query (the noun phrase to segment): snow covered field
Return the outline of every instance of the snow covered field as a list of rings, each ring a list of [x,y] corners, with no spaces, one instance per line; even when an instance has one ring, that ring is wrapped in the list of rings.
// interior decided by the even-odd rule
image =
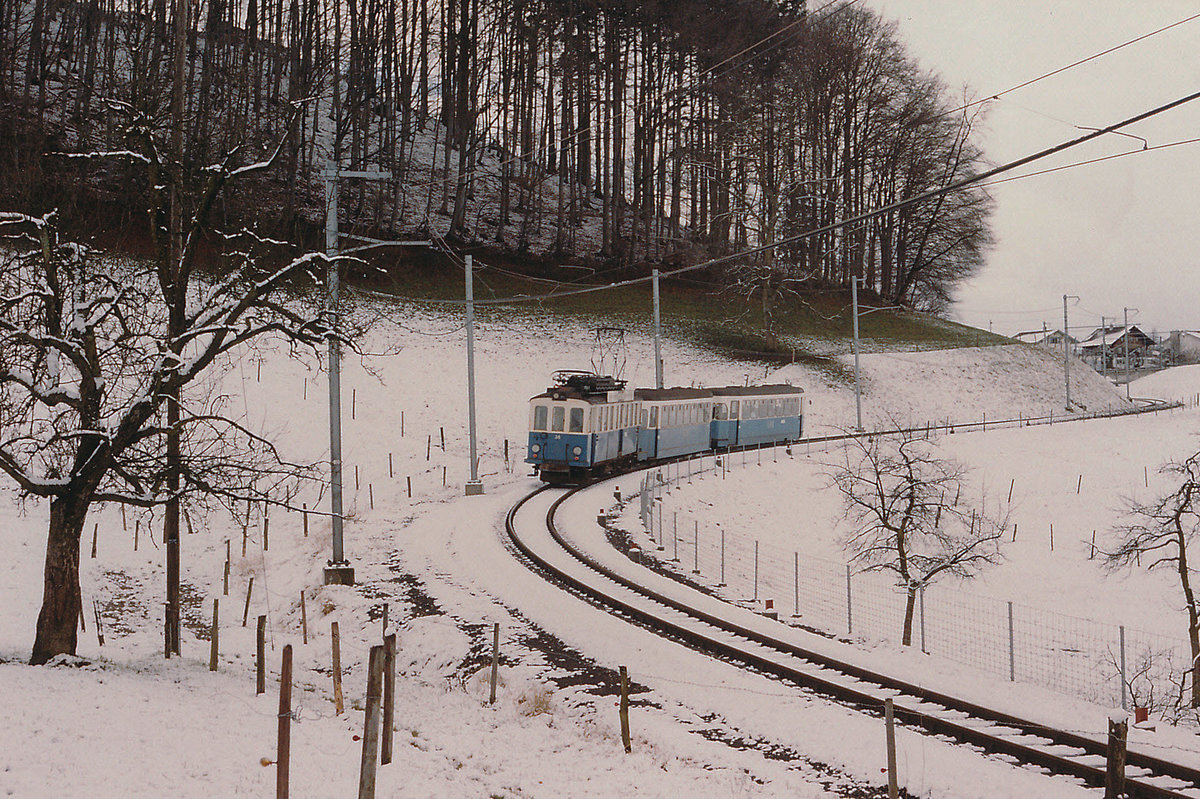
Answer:
[[[776,796],[835,796],[882,783],[883,733],[879,722],[668,644],[558,592],[511,559],[499,540],[505,510],[533,485],[522,459],[526,399],[544,388],[554,368],[587,368],[593,356],[588,325],[539,324],[521,315],[488,317],[477,329],[481,468],[486,496],[462,498],[467,461],[464,335],[459,319],[398,304],[372,334],[371,355],[349,360],[343,378],[347,553],[357,569],[356,587],[322,586],[330,546],[328,522],[311,513],[305,538],[301,513],[272,512],[266,552],[259,509],[244,523],[216,515],[194,520],[182,543],[186,608],[183,658],[163,662],[161,519],[108,506],[94,513],[97,557],[84,539],[83,602],[101,606],[107,636],[101,649],[89,614],[76,660],[48,668],[26,667],[38,606],[47,508],[5,491],[0,528],[0,685],[7,709],[0,725],[0,796],[264,796],[273,784],[274,737],[280,649],[295,645],[298,721],[293,726],[293,796],[350,797],[356,791],[367,649],[380,637],[384,602],[400,642],[396,762],[379,770],[379,796]],[[1138,575],[1107,577],[1085,556],[1084,535],[1112,524],[1115,497],[1190,442],[1194,411],[954,436],[949,448],[976,467],[994,495],[1016,480],[1012,505],[1021,531],[1006,563],[968,590],[1041,605],[1179,636],[1177,607],[1168,581]],[[919,422],[1041,415],[1062,410],[1062,366],[1050,352],[1014,347],[863,355],[865,419]],[[834,454],[814,451],[790,463],[734,470],[722,486],[709,479],[669,499],[683,509],[703,500],[705,517],[731,531],[752,529],[774,545],[837,561],[834,502],[821,485],[819,462]],[[325,381],[316,364],[264,350],[232,363],[221,385],[252,426],[276,434],[292,457],[317,460],[328,454]],[[913,795],[969,797],[1083,796],[1080,788],[901,731],[901,781]],[[667,343],[667,382],[686,385],[789,381],[806,387],[809,430],[817,433],[854,424],[854,390],[794,365],[764,374],[694,347]],[[617,665],[628,665],[638,690],[633,711],[634,755],[621,753],[613,693]],[[1123,393],[1075,363],[1071,397],[1091,412],[1124,406]],[[1105,713],[1018,683],[1005,702],[1038,702],[1098,725]],[[477,670],[486,663],[492,622],[500,622],[504,684],[493,708]],[[348,713],[334,716],[329,666],[331,621],[340,625]],[[266,695],[254,696],[254,619],[267,615],[271,677]],[[631,333],[627,377],[639,386],[653,379],[652,343]],[[939,660],[924,673],[987,692],[987,676]],[[212,599],[220,599],[220,671],[207,671]],[[887,643],[869,639],[867,656],[900,665],[913,659]],[[1154,389],[1196,393],[1200,375],[1180,370],[1179,385]],[[1040,529],[1052,520],[1060,537],[1051,556]],[[294,501],[325,508],[315,484]],[[221,594],[226,547],[232,552],[229,596]],[[301,644],[301,592],[309,624],[309,644]],[[253,576],[247,626],[242,626],[243,601]],[[1159,731],[1171,747],[1191,738]]]

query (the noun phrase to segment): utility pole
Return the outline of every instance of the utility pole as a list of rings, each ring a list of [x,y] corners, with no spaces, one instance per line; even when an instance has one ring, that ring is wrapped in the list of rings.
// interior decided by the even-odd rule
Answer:
[[[1063,335],[1063,360],[1064,376],[1066,396],[1066,409],[1069,413],[1072,409],[1070,394],[1069,365],[1069,352],[1070,348],[1069,341],[1069,329],[1067,303],[1068,299],[1079,299],[1078,296],[1063,294],[1063,316],[1064,320]]]
[[[332,537],[332,557],[325,570],[325,584],[354,585],[354,570],[345,557],[343,543],[343,506],[340,383],[340,344],[338,338],[338,303],[339,281],[338,252],[338,178],[388,179],[392,173],[384,171],[342,171],[336,162],[328,161],[324,170],[326,210],[326,254],[328,258],[328,293],[326,314],[329,368],[330,481]]]
[[[1125,383],[1127,400],[1131,399],[1129,385],[1130,380],[1129,369],[1129,335],[1128,314],[1131,309],[1136,313],[1139,309],[1127,307],[1123,309],[1124,319],[1124,329],[1123,336],[1125,344]]]
[[[474,354],[474,311],[473,288],[473,257],[469,253],[465,257],[465,285],[468,389],[468,395],[470,478],[465,487],[465,496],[483,495],[484,491],[482,483],[478,478],[476,421]]]
[[[854,363],[856,410],[856,431],[863,432],[861,406],[861,390],[859,366],[859,334],[857,289],[860,278],[852,276],[853,337],[852,344]]]
[[[660,389],[664,388],[663,365],[661,355],[661,345],[660,340],[661,334],[659,279],[659,269],[652,269],[653,305],[654,351],[656,382],[656,387]]]
[[[1102,335],[1101,340],[1101,359],[1102,375],[1107,377],[1107,336],[1106,317],[1102,315],[1101,320],[1102,321],[1101,330]]]

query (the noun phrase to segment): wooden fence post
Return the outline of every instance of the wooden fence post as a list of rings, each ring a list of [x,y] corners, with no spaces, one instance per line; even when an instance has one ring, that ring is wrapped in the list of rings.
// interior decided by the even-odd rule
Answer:
[[[626,666],[619,666],[620,682],[620,699],[619,712],[621,728],[621,736],[624,749],[627,754],[632,752],[628,710],[629,705],[628,698],[628,678]]]
[[[379,720],[381,683],[384,656],[382,644],[370,648],[364,720],[363,746],[360,769],[359,792],[359,799],[374,799],[379,745]]]
[[[302,630],[302,641],[306,646],[308,642],[306,603],[305,595],[303,590],[301,590],[300,595]]]
[[[1110,716],[1108,728],[1108,742],[1106,764],[1105,799],[1121,799],[1124,795],[1124,789],[1126,750],[1126,743],[1128,727],[1128,719],[1122,716],[1119,721]]]
[[[490,686],[490,694],[489,703],[494,705],[496,697],[498,673],[498,666],[499,622],[495,622],[493,629],[493,647],[491,663]]]
[[[91,547],[91,559],[95,559],[97,556],[97,543],[98,523],[94,523],[93,533]]]
[[[391,633],[384,638],[383,691],[383,722],[382,726],[380,762],[384,765],[392,763],[395,685],[396,633]]]
[[[335,706],[335,716],[344,713],[344,702],[342,686],[342,676],[340,652],[340,646],[339,625],[337,621],[332,621],[331,628],[332,670]]]
[[[277,773],[277,799],[289,799],[290,737],[292,675],[292,647],[289,643],[283,648],[282,659],[278,722],[277,751],[276,763]]]
[[[249,579],[244,608],[242,624],[243,628],[247,626],[248,614],[254,580],[254,576],[252,574]]]
[[[256,695],[261,694],[265,692],[265,675],[266,671],[265,662],[265,641],[266,619],[266,615],[259,615],[258,618],[256,638]]]
[[[219,599],[213,598],[213,613],[211,630],[211,634],[209,670],[214,672],[218,670],[219,640]]]
[[[229,592],[228,586],[229,582],[230,564],[229,560],[224,561],[223,574],[223,596],[228,596]]]

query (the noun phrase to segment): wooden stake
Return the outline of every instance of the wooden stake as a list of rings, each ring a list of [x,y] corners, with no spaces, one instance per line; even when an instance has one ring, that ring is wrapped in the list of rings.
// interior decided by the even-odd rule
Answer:
[[[308,641],[306,602],[304,591],[302,589],[300,593],[300,598],[302,622],[302,640],[303,644],[307,645]]]
[[[355,478],[355,490],[358,491],[360,487],[359,472],[359,468],[356,464],[354,468]]]
[[[243,558],[246,557],[247,550],[247,546],[248,530],[247,526],[243,525],[242,545],[241,550],[241,554]]]
[[[140,519],[135,520],[134,550],[136,553],[138,550],[139,539],[140,531]]]
[[[352,390],[352,420],[356,418],[356,388]]]
[[[1124,789],[1127,733],[1128,729],[1128,722],[1126,718],[1119,721],[1110,718],[1108,728],[1108,741],[1106,763],[1105,799],[1119,799],[1125,795]]]
[[[446,450],[445,440],[444,427],[439,427],[441,442],[441,448],[444,454]]]
[[[269,526],[269,517],[264,514],[263,521],[263,548],[264,552],[268,550]]]
[[[209,670],[214,672],[218,670],[219,640],[219,599],[213,598],[213,611],[211,628],[210,633],[210,653]]]
[[[223,577],[223,595],[228,597],[229,591],[230,562],[228,559],[224,562]]]
[[[344,713],[344,703],[342,685],[342,676],[340,652],[340,645],[339,626],[337,621],[332,621],[331,627],[332,674],[333,678],[335,709],[335,716]]]
[[[388,455],[389,479],[394,477],[393,466],[393,457],[391,452],[389,452]]]
[[[248,614],[254,579],[252,574],[249,579],[248,584],[245,601],[242,625],[244,629],[247,626]]]
[[[408,498],[412,498],[411,476],[406,477],[407,485],[407,490]]]
[[[500,624],[496,622],[493,629],[493,647],[491,663],[490,686],[490,691],[489,704],[495,705],[498,676],[498,654],[499,636]]]
[[[368,485],[369,501],[369,506],[372,510],[374,506],[373,499],[373,484],[369,483]]]
[[[629,705],[628,696],[628,678],[626,666],[619,666],[620,682],[620,699],[619,712],[621,728],[621,736],[624,749],[627,754],[632,752],[628,710]]]
[[[260,357],[257,362],[256,382],[261,382],[261,368],[262,358]]]
[[[304,537],[308,537],[309,530],[307,506],[306,503],[302,505],[302,515],[303,533]]]
[[[1049,530],[1050,550],[1052,551],[1054,550],[1053,535],[1053,525],[1051,522],[1049,526]]]
[[[383,645],[371,646],[370,652],[364,721],[363,743],[359,785],[359,799],[375,799],[376,770],[379,746],[380,708],[382,674],[384,657]]]
[[[431,447],[431,435],[427,435],[427,458],[426,456],[427,463],[430,459]]]
[[[1013,488],[1015,484],[1015,478],[1010,479],[1010,488],[1008,494],[1008,502],[1011,503],[1012,499]]]
[[[405,423],[405,413],[402,409],[401,414],[401,423],[400,434],[402,438],[404,437]]]
[[[1096,532],[1094,529],[1091,540],[1091,551],[1089,556],[1089,560],[1094,558],[1095,550],[1095,542]]]
[[[1077,496],[1080,492],[1081,485],[1082,479],[1082,475],[1080,474],[1078,478],[1077,485]]]
[[[276,768],[277,799],[289,799],[290,746],[291,697],[292,687],[292,647],[289,643],[283,648],[281,671],[278,724]]]
[[[387,634],[389,610],[389,603],[385,602],[383,606],[382,620],[381,637],[386,638]]]
[[[446,487],[447,479],[447,468],[444,464],[443,469],[443,487],[445,488]]]
[[[302,399],[305,400],[307,399],[307,378],[303,379]]]
[[[394,720],[395,672],[396,648],[396,633],[391,633],[384,638],[383,709],[380,762],[384,765],[389,764],[392,760]]]
[[[264,693],[265,689],[266,668],[265,663],[265,647],[266,615],[259,615],[258,619],[256,635],[256,695]]]
[[[1012,541],[1016,542],[1015,541],[1017,536],[1017,530],[1018,526],[1017,523],[1014,523],[1013,528]]]
[[[97,557],[97,543],[98,523],[95,523],[94,525],[91,548],[91,558],[94,559]]]
[[[1144,466],[1144,482],[1146,487],[1148,487],[1148,467]]]
[[[101,611],[97,600],[93,600],[93,607],[95,623],[99,647],[103,647],[104,643],[104,637],[103,632]]]

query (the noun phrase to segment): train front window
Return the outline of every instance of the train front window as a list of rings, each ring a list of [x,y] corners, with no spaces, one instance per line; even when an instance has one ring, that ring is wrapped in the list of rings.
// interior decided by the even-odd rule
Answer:
[[[569,432],[576,433],[583,433],[584,412],[582,408],[570,408]]]
[[[658,412],[659,412],[657,407],[651,407],[649,415],[649,422],[648,427],[652,429],[658,427]]]
[[[552,410],[552,424],[551,429],[555,432],[561,432],[564,430],[565,410],[563,406],[555,406]]]
[[[547,421],[548,411],[547,406],[541,405],[535,405],[534,409],[532,429],[536,431],[545,431],[547,428]]]

